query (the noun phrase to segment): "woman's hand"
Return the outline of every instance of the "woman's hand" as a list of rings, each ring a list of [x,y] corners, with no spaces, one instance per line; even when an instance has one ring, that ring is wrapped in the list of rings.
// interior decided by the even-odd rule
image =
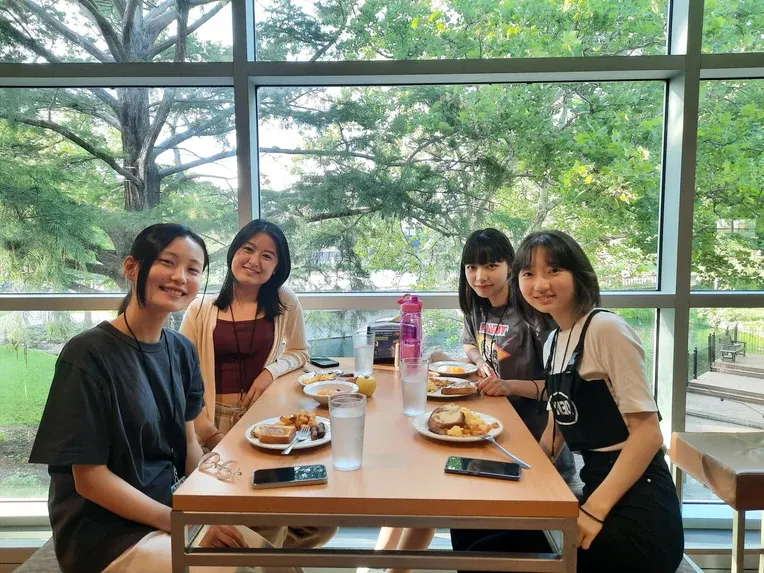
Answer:
[[[273,382],[273,375],[266,369],[264,369],[255,379],[252,385],[242,403],[242,408],[247,411],[259,398],[263,393]]]
[[[511,395],[507,381],[502,380],[493,374],[478,381],[476,385],[478,390],[483,394],[487,396],[506,396]]]
[[[246,548],[247,546],[241,533],[236,526],[210,526],[200,543],[200,547],[235,548]]]
[[[481,376],[486,378],[491,377],[497,377],[497,375],[493,368],[480,356],[475,363],[477,367],[477,373]]]
[[[577,523],[578,527],[578,534],[577,545],[585,550],[589,549],[593,541],[602,529],[603,524],[597,521],[580,509]]]

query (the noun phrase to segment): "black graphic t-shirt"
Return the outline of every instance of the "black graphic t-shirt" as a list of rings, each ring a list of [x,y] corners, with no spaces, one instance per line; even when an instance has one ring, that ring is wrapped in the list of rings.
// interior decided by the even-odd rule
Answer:
[[[476,345],[486,362],[492,366],[502,380],[544,380],[544,371],[542,359],[544,342],[548,333],[538,334],[526,323],[520,319],[511,307],[490,307],[487,312],[480,309],[474,309],[470,316],[464,316],[461,343]],[[548,416],[544,407],[536,400],[514,396],[510,396],[510,401],[534,437],[539,440],[547,424]]]

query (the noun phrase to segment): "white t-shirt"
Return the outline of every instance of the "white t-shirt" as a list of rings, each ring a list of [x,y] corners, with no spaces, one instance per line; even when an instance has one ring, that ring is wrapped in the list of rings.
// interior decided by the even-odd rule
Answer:
[[[578,369],[580,377],[585,380],[604,380],[628,428],[629,424],[625,414],[644,412],[657,412],[658,408],[650,391],[644,360],[644,352],[638,335],[620,316],[607,312],[600,312],[592,318],[584,340],[583,356]],[[580,318],[571,329],[562,331],[557,336],[557,348],[554,362],[551,366],[551,373],[562,373],[580,339],[580,335],[589,313]],[[554,332],[548,338],[544,346],[544,364],[548,363]],[[605,449],[616,449],[620,444]]]

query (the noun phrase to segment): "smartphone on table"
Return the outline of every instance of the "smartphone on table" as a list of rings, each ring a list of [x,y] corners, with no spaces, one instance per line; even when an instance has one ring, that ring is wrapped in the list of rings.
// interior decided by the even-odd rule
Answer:
[[[338,367],[340,363],[335,360],[322,356],[311,357],[310,363],[315,366],[322,368]]]
[[[309,465],[277,468],[261,469],[253,471],[252,487],[260,489],[319,484],[326,484],[328,479],[326,467],[320,463],[315,465]]]
[[[520,479],[521,467],[516,463],[480,459],[454,456],[452,456],[447,459],[444,472],[449,473],[501,479],[516,481]]]

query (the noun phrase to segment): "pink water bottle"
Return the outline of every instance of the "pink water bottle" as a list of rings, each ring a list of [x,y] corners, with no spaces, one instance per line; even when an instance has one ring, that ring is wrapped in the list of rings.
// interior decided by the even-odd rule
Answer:
[[[400,322],[399,355],[401,359],[408,358],[421,358],[422,332],[422,304],[418,296],[407,294],[397,301],[401,305],[400,310]]]

